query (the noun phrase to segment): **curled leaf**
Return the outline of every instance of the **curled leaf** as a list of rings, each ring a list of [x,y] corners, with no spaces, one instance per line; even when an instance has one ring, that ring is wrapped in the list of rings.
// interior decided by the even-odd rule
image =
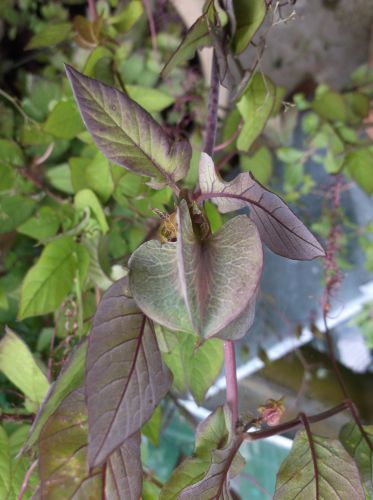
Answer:
[[[265,188],[253,178],[250,173],[241,173],[231,182],[224,182],[216,172],[212,159],[206,154],[202,152],[200,164],[200,185],[202,194],[199,199],[211,199],[215,202],[222,213],[233,211],[246,207],[250,207],[250,216],[257,227],[261,237],[265,244],[275,253],[290,259],[301,260],[311,260],[317,257],[325,256],[324,249],[312,234],[284,202],[281,198]]]
[[[185,176],[188,170],[191,156],[191,148],[189,142],[184,140],[173,142],[157,122],[140,106],[121,91],[86,76],[69,66],[66,66],[66,71],[84,122],[99,149],[103,152],[108,159],[140,175],[151,177],[157,185],[174,184]]]
[[[168,370],[164,365],[157,343],[152,323],[145,317],[129,294],[127,278],[123,278],[110,287],[101,300],[95,316],[89,339],[86,368],[86,392],[88,411],[89,433],[88,459],[91,467],[102,464],[115,449],[140,429],[145,422],[149,419],[158,403],[168,391],[171,381]]]

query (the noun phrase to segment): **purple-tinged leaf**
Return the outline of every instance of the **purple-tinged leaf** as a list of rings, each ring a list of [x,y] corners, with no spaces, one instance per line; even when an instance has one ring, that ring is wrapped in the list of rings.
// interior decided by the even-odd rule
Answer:
[[[159,324],[173,330],[194,333],[205,339],[215,336],[226,339],[239,338],[246,334],[253,320],[253,307],[262,269],[262,249],[260,239],[255,226],[247,216],[239,216],[230,220],[218,231],[201,242],[194,233],[187,203],[182,199],[178,212],[178,223],[179,231],[177,243],[168,243],[163,245],[155,241],[146,242],[135,251],[130,260],[130,287],[136,302],[146,315]]]
[[[182,499],[197,499],[202,500],[213,499],[230,499],[229,486],[230,479],[236,475],[244,464],[243,459],[238,451],[242,441],[241,437],[237,436],[232,426],[230,410],[226,407],[219,407],[197,427],[196,442],[194,456],[183,461],[165,484],[160,496],[161,500]]]
[[[285,500],[297,498],[306,500],[316,498],[331,500],[340,500],[345,499],[364,500],[366,497],[364,493],[358,469],[353,459],[347,452],[339,441],[332,439],[312,435],[314,450],[314,456],[311,450],[309,441],[306,432],[298,432],[289,455],[282,464],[278,473],[274,499],[279,500]]]
[[[138,432],[126,440],[119,449],[114,452],[109,458],[106,465],[105,495],[108,500],[137,500],[141,497],[143,476],[140,452],[141,434]]]
[[[295,260],[311,260],[317,257],[325,256],[325,252],[320,244],[312,234],[283,201],[280,197],[267,190],[248,173],[239,174],[232,182],[224,182],[216,172],[212,159],[206,154],[202,152],[200,164],[200,185],[202,192],[198,200],[211,199],[215,202],[222,213],[233,211],[246,207],[250,207],[250,217],[256,225],[263,241],[274,253]]]
[[[191,156],[191,148],[189,142],[185,140],[173,142],[152,116],[121,91],[86,76],[67,65],[66,70],[69,79],[84,122],[99,149],[103,152],[108,159],[121,166],[140,175],[149,176],[155,181],[154,185],[173,185],[179,180],[185,177],[188,170]]]
[[[87,418],[83,387],[70,393],[58,408],[48,419],[40,435],[39,445],[40,498],[57,499],[75,499],[100,498],[102,490],[102,468],[97,468],[89,472],[87,461]]]
[[[171,383],[169,372],[163,363],[154,332],[153,324],[147,319],[130,296],[127,278],[123,278],[110,287],[103,297],[97,309],[89,339],[86,369],[86,393],[88,409],[89,433],[88,459],[91,467],[102,464],[115,449],[140,429],[143,424],[149,419],[158,403],[166,395]]]

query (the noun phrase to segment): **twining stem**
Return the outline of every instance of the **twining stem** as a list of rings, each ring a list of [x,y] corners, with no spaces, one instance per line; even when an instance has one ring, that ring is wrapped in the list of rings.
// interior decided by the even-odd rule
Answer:
[[[238,420],[238,389],[236,371],[236,367],[235,346],[233,341],[225,341],[224,344],[225,375],[226,377],[226,399],[232,414],[232,421],[234,426]]]
[[[91,21],[95,22],[98,16],[95,0],[88,0],[88,4],[89,16],[91,20]]]
[[[203,151],[211,156],[213,155],[217,128],[218,116],[219,86],[220,88],[217,57],[214,50],[213,54],[211,72],[211,81],[208,101],[207,118],[207,122],[205,132]],[[224,342],[224,357],[225,365],[226,387],[226,399],[232,414],[232,420],[234,427],[238,419],[238,392],[236,370],[236,363],[234,342],[228,340]]]

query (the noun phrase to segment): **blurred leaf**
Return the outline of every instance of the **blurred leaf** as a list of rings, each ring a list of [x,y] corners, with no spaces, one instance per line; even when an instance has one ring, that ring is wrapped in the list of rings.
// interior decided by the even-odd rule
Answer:
[[[38,405],[41,404],[48,390],[49,386],[48,380],[35,361],[31,352],[26,344],[14,333],[8,328],[5,335],[0,342],[0,369],[4,374],[25,396]]]
[[[208,201],[207,200],[204,204],[204,209],[209,221],[210,226],[212,233],[214,233],[220,229],[222,227],[223,223],[222,217],[216,206],[212,203]]]
[[[161,407],[158,405],[153,413],[151,417],[145,424],[142,428],[141,431],[149,440],[153,445],[153,446],[157,447],[159,443],[159,436],[161,429],[161,422],[162,418]]]
[[[344,165],[348,170],[351,176],[360,187],[369,195],[373,195],[373,146],[368,147],[349,152],[346,156]]]
[[[126,85],[126,90],[130,98],[132,99],[150,113],[158,112],[168,107],[174,103],[175,99],[169,95],[157,89],[135,85]]]
[[[164,183],[172,184],[184,177],[189,167],[191,152],[189,142],[182,140],[175,142],[171,142],[169,137],[151,116],[127,96],[116,89],[84,76],[70,67],[66,68],[67,73],[83,118],[97,145],[110,160],[138,174],[152,177],[157,184]],[[104,123],[106,132],[102,136],[102,127]]]
[[[128,4],[124,6],[120,12],[116,15],[109,18],[109,23],[114,25],[119,32],[124,33],[128,32],[135,24],[140,18],[144,12],[143,5],[141,0],[130,0]]]
[[[264,185],[268,185],[273,173],[273,164],[272,155],[270,151],[266,146],[261,146],[252,156],[240,155],[240,164],[241,170],[248,172],[252,172],[254,176],[260,183]]]
[[[241,116],[237,108],[238,107],[234,107],[228,114],[224,122],[223,131],[223,142],[230,140],[237,132],[241,120]],[[236,139],[223,149],[228,152],[235,150]],[[199,157],[198,160],[199,162]]]
[[[362,93],[358,92],[346,92],[343,96],[348,106],[347,116],[348,122],[354,125],[360,125],[361,121],[369,115],[369,98]]]
[[[46,122],[43,127],[44,131],[56,137],[69,140],[74,138],[85,129],[84,125],[74,102],[72,98],[68,100],[58,102],[49,115]]]
[[[99,46],[94,49],[89,55],[84,66],[83,73],[88,76],[93,77],[95,76],[95,69],[96,65],[101,59],[106,58],[111,59],[112,55],[111,51],[107,48],[102,46]]]
[[[0,139],[0,162],[3,163],[16,166],[24,166],[25,162],[23,153],[21,149],[15,141],[4,139]]]
[[[75,192],[88,188],[95,192],[105,203],[114,191],[114,185],[110,169],[109,162],[105,156],[99,151],[93,158],[71,157],[69,162],[71,173],[72,184]]]
[[[320,86],[316,94],[315,99],[312,105],[313,109],[318,115],[327,120],[334,121],[346,121],[347,117],[348,109],[345,101],[343,96],[336,92],[329,90],[324,90],[320,91]]]
[[[47,48],[58,44],[69,38],[70,33],[72,28],[71,24],[66,22],[66,23],[49,24],[41,31],[33,36],[24,49],[29,50],[43,48]]]
[[[265,18],[267,8],[265,0],[234,0],[233,4],[237,25],[236,31],[233,38],[233,48],[235,53],[238,54],[244,51],[250,42]]]
[[[319,486],[319,497],[330,500],[349,499],[364,500],[365,496],[361,483],[358,470],[353,460],[344,449],[338,440],[320,437],[312,434],[317,464],[317,478]],[[302,431],[297,433],[291,450],[288,456],[282,464],[278,473],[274,500],[287,500],[291,498],[315,498],[316,492],[316,476],[309,442],[306,433]]]
[[[30,268],[23,282],[21,294],[21,298],[19,315],[20,319],[45,314],[52,312],[59,307],[67,294],[72,290],[74,277],[78,264],[77,252],[78,246],[71,237],[66,236],[48,243],[36,264]]]
[[[237,107],[244,121],[244,123],[237,139],[237,148],[243,151],[247,151],[258,136],[262,131],[272,111],[273,106],[275,102],[275,88],[271,81],[260,73],[255,73],[251,79],[244,93],[238,102]]]
[[[36,202],[30,199],[19,195],[0,195],[0,234],[9,232],[14,230],[27,219],[29,218],[35,207]]]
[[[181,393],[185,393],[189,389],[198,404],[202,404],[205,394],[215,381],[219,374],[222,368],[224,356],[223,349],[223,342],[219,339],[211,339],[206,341],[200,346],[193,335],[183,334],[172,332],[165,332],[167,336],[175,335],[178,340],[177,346],[168,353],[163,354],[164,359],[174,376],[173,382]]]
[[[104,248],[103,239],[98,235],[83,238],[82,242],[84,246],[87,250],[89,254],[90,258],[90,263],[88,273],[90,279],[99,289],[104,290],[108,289],[114,282],[108,276],[108,271],[105,266],[106,262],[106,254],[104,259],[102,254],[106,253]]]
[[[70,169],[68,163],[63,163],[63,164],[50,168],[46,171],[45,176],[46,178],[52,186],[62,192],[69,194],[73,194],[74,192],[72,185]]]
[[[75,40],[78,45],[85,49],[90,50],[94,49],[100,43],[101,33],[103,23],[103,19],[99,15],[95,20],[91,21],[80,15],[76,15],[73,20],[73,24],[75,32]]]
[[[168,371],[163,365],[152,325],[137,306],[134,300],[130,298],[127,278],[123,278],[114,284],[103,297],[98,307],[94,320],[87,354],[86,373],[86,387],[89,423],[90,428],[88,458],[91,467],[102,464],[113,451],[142,427],[151,416],[155,408],[168,390],[171,382]]]
[[[88,207],[96,218],[100,226],[102,233],[105,234],[109,229],[105,214],[99,200],[94,193],[94,192],[89,189],[83,189],[76,194],[74,200],[74,204],[77,209],[84,211]]]
[[[17,228],[17,232],[24,234],[39,241],[42,241],[48,238],[53,236],[57,233],[60,223],[60,219],[58,215],[55,210],[50,207],[46,206],[40,208],[36,215],[27,220]]]
[[[339,438],[345,448],[354,460],[359,470],[362,481],[368,498],[373,498],[373,470],[372,466],[373,460],[373,454],[357,425],[354,423],[349,423],[344,425],[340,432]],[[373,445],[373,426],[366,426],[364,429]]]
[[[65,398],[75,390],[80,387],[84,380],[84,371],[87,346],[87,342],[83,342],[70,356],[64,365],[56,381],[52,386],[39,411],[34,421],[28,438],[24,446],[24,451],[31,449],[38,440],[40,433],[49,417],[54,413]]]

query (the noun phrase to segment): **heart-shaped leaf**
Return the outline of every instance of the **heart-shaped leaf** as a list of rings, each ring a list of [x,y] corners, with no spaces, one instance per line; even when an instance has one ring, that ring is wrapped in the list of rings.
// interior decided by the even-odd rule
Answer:
[[[86,76],[69,66],[65,68],[69,79],[84,122],[99,149],[105,154],[108,159],[140,175],[152,177],[157,185],[173,184],[185,176],[188,170],[191,156],[191,148],[189,142],[185,140],[173,142],[152,116],[121,91]]]
[[[152,323],[145,317],[129,294],[127,278],[123,278],[110,287],[104,295],[96,313],[89,339],[86,368],[86,391],[88,411],[89,433],[88,460],[91,467],[102,464],[115,449],[140,429],[143,424],[149,419],[158,403],[165,396],[172,382],[168,370],[164,365],[157,343]]]
[[[247,332],[247,326],[252,319],[252,302],[255,297],[262,270],[262,250],[259,236],[255,226],[247,216],[239,216],[229,221],[218,231],[201,242],[194,232],[187,203],[182,199],[178,212],[178,223],[179,231],[177,243],[168,243],[164,245],[154,241],[147,242],[134,252],[129,262],[131,290],[137,303],[144,313],[158,323],[172,330],[183,331],[196,334],[205,339],[215,336],[223,338],[239,338]],[[234,332],[231,327],[236,320]]]
[[[277,477],[275,496],[275,500],[286,500],[294,498],[305,499],[318,498],[322,499],[335,500],[345,499],[364,500],[365,496],[361,483],[358,470],[353,460],[344,449],[340,442],[334,439],[325,438],[313,435],[314,457],[311,450],[309,441],[306,432],[299,432],[295,438],[291,452],[282,464]],[[319,493],[317,497],[317,484]]]
[[[224,182],[216,172],[212,159],[206,154],[202,152],[200,164],[200,186],[203,194],[199,196],[199,200],[208,199],[213,199],[222,213],[233,211],[246,207],[250,207],[250,216],[258,228],[261,238],[270,249],[275,253],[290,259],[301,260],[311,260],[317,257],[325,256],[325,252],[320,244],[312,234],[283,201],[276,195],[262,186],[248,173],[239,174],[232,182]]]

